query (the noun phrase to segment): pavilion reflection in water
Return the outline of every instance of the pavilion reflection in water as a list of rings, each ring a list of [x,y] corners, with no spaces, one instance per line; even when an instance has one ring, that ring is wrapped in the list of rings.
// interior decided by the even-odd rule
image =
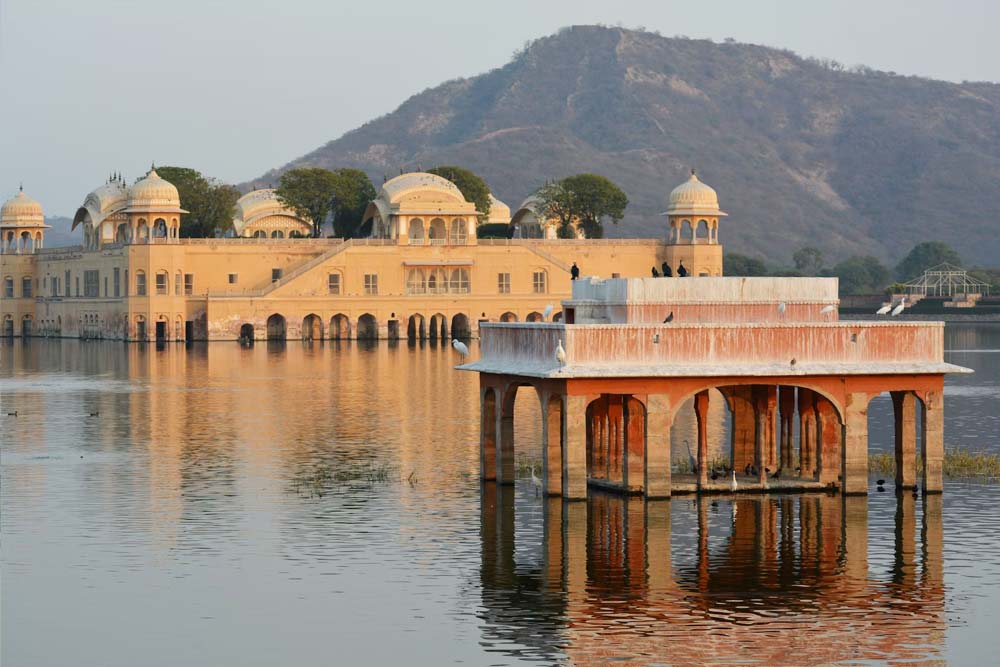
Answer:
[[[821,495],[649,501],[634,497],[591,492],[586,503],[565,503],[559,498],[539,500],[543,514],[540,539],[515,544],[527,527],[515,519],[515,488],[485,482],[482,501],[482,552],[483,640],[491,649],[582,665],[603,665],[613,658],[660,664],[823,665],[845,661],[904,661],[912,665],[941,663],[945,628],[941,496],[897,495],[891,563],[884,572],[869,564],[868,498]]]

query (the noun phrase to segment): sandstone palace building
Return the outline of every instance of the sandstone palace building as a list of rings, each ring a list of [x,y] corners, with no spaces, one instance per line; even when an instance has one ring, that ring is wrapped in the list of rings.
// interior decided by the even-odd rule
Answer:
[[[81,234],[80,245],[46,249],[43,207],[22,191],[3,205],[0,215],[0,317],[5,337],[53,336],[141,341],[478,337],[480,322],[542,321],[547,306],[553,305],[548,320],[560,320],[560,302],[571,297],[571,266],[576,261],[583,276],[626,277],[648,276],[652,267],[685,265],[691,276],[722,276],[722,250],[717,233],[721,213],[715,191],[693,175],[669,194],[663,239],[553,239],[552,227],[526,202],[511,217],[509,207],[495,200],[490,221],[513,222],[517,230],[511,239],[477,239],[477,211],[452,182],[428,173],[407,173],[386,182],[364,215],[372,230],[369,239],[304,238],[312,226],[282,205],[272,190],[257,190],[242,197],[237,204],[232,238],[180,239],[180,218],[186,213],[176,187],[152,170],[131,186],[116,177],[87,195],[74,217],[73,229]]]

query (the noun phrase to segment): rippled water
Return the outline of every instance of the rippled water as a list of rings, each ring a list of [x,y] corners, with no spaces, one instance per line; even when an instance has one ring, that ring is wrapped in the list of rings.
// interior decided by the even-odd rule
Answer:
[[[528,479],[503,490],[478,482],[478,396],[475,376],[454,371],[451,348],[302,344],[244,349],[228,343],[189,348],[40,340],[0,344],[0,405],[2,424],[2,665],[28,665],[521,664],[752,665],[995,664],[1000,645],[1000,484],[948,481],[944,496],[924,498],[873,492],[866,500],[814,495],[650,502],[594,493],[585,504],[538,498]],[[948,379],[947,444],[999,451],[1000,326],[948,326],[948,360],[977,369],[977,375]],[[518,396],[518,452],[538,453],[538,409],[527,396]],[[891,447],[889,400],[876,399],[871,411],[873,447]]]

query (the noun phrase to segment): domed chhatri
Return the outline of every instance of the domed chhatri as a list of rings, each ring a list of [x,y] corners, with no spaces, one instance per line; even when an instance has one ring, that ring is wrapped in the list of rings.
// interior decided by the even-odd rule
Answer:
[[[176,209],[180,207],[180,199],[178,190],[175,186],[158,175],[155,168],[151,168],[148,174],[129,189],[127,206],[131,209],[141,208],[170,209]]]
[[[669,196],[668,203],[667,215],[702,215],[723,216],[728,215],[719,209],[719,203],[716,191],[711,187],[699,180],[696,173],[692,170],[689,179],[672,190]]]
[[[17,195],[5,202],[0,210],[0,225],[7,227],[25,227],[32,226],[39,227],[44,226],[44,218],[42,205],[29,197],[21,189]]]

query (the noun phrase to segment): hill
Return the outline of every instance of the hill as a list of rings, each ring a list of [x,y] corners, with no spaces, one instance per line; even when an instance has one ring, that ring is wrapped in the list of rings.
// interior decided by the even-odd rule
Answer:
[[[514,207],[544,181],[584,171],[606,174],[623,187],[631,201],[622,224],[608,229],[609,236],[664,236],[661,212],[669,189],[682,181],[691,165],[719,192],[723,209],[730,213],[720,237],[728,249],[788,264],[792,251],[806,244],[820,245],[830,261],[852,254],[872,254],[893,263],[920,240],[945,240],[969,262],[996,264],[1000,249],[1000,85],[989,83],[955,84],[858,68],[853,70],[761,46],[664,37],[625,29],[586,26],[569,28],[531,43],[505,66],[473,78],[450,81],[409,98],[399,108],[256,180],[259,184],[275,181],[282,170],[298,166],[357,167],[368,171],[376,185],[402,170],[456,163],[482,174],[497,196]]]

